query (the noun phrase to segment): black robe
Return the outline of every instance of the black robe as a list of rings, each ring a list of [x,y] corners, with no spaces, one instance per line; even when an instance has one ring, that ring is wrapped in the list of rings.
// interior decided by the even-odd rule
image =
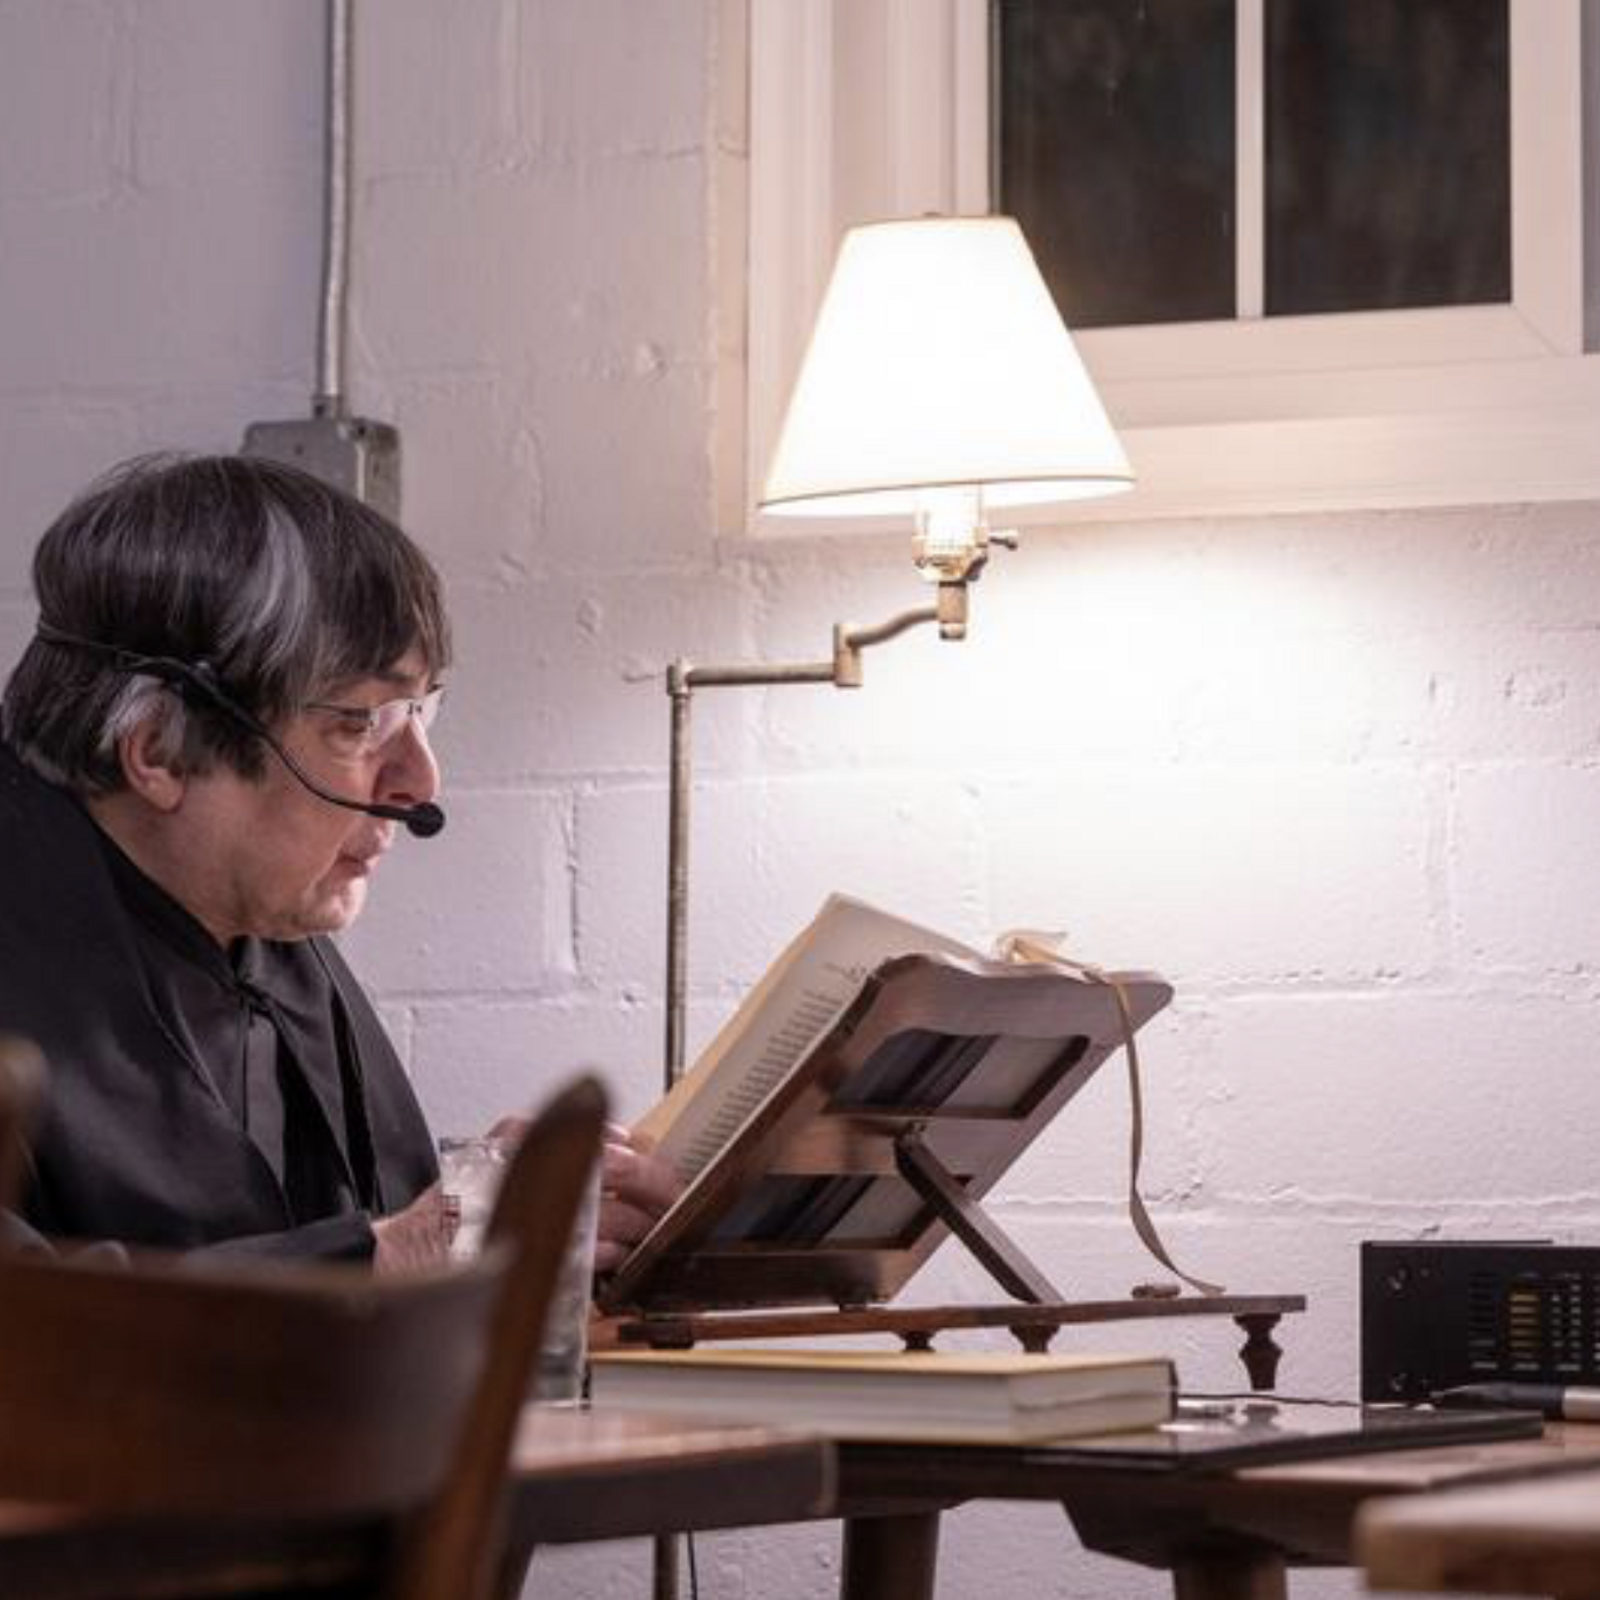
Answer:
[[[0,743],[0,1031],[29,1037],[42,1048],[50,1069],[49,1100],[22,1209],[24,1221],[47,1236],[177,1249],[218,1248],[280,1255],[362,1257],[372,1251],[371,1217],[401,1209],[437,1176],[433,1142],[404,1072],[368,1000],[329,940],[244,941],[230,953],[126,859],[73,798],[37,778]]]

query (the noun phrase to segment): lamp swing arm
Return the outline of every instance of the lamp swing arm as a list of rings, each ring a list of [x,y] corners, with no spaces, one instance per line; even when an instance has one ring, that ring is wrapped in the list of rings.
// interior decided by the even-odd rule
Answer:
[[[943,639],[963,639],[967,621],[967,589],[963,582],[940,582],[936,603],[905,610],[872,627],[835,624],[833,658],[828,661],[697,666],[681,658],[669,665],[665,683],[671,706],[669,781],[668,900],[664,1085],[669,1090],[682,1074],[685,1063],[685,1020],[687,989],[688,866],[690,821],[692,696],[695,688],[771,686],[815,683],[844,688],[859,688],[863,683],[862,652],[924,624],[937,623]]]

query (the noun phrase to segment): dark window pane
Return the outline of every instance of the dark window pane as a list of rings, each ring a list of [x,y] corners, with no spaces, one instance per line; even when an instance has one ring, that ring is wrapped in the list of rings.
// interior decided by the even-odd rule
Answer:
[[[998,208],[1019,218],[1065,318],[1074,327],[1228,318],[1235,312],[1234,0],[998,0]]]
[[[1510,300],[1509,62],[1507,0],[1267,0],[1267,196],[1266,309],[1281,314],[1501,302]]]

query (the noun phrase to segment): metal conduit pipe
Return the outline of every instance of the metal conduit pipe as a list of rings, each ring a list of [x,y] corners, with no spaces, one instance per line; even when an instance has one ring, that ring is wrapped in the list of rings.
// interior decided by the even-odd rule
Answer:
[[[347,295],[349,272],[351,181],[350,95],[351,83],[352,0],[327,0],[326,15],[327,47],[325,61],[325,167],[322,294],[319,314],[317,380],[312,409],[318,417],[340,417],[345,409],[344,376]]]

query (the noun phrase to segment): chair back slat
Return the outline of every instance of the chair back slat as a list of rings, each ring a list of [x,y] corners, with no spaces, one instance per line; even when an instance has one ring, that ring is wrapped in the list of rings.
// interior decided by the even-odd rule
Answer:
[[[606,1115],[606,1095],[596,1081],[584,1077],[555,1097],[535,1120],[509,1162],[486,1235],[487,1246],[510,1249],[515,1262],[496,1309],[489,1360],[442,1494],[427,1508],[412,1530],[411,1548],[397,1570],[392,1600],[435,1600],[446,1593],[464,1600],[484,1600],[496,1587],[509,1459],[569,1235],[599,1154]]]
[[[0,1036],[0,1209],[13,1206],[21,1194],[27,1163],[28,1138],[42,1103],[45,1067],[39,1052],[30,1042],[11,1036]]]
[[[106,1512],[298,1514],[392,1513],[437,1493],[484,1366],[494,1311],[510,1266],[503,1250],[461,1269],[404,1279],[378,1280],[365,1267],[260,1267],[197,1271],[179,1259],[138,1258],[131,1267],[15,1256],[0,1261],[0,1496],[60,1502]]]

